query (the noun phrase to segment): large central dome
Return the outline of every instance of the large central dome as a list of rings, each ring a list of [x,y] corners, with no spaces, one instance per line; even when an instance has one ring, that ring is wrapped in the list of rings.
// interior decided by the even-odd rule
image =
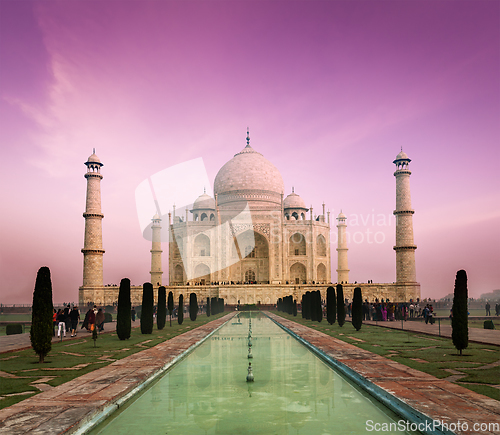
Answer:
[[[248,144],[242,151],[238,153],[219,170],[214,182],[214,193],[218,198],[218,204],[221,205],[233,202],[247,201],[253,206],[260,202],[263,207],[267,203],[271,203],[281,205],[281,195],[284,191],[284,185],[282,177],[278,169],[261,154],[257,152]]]

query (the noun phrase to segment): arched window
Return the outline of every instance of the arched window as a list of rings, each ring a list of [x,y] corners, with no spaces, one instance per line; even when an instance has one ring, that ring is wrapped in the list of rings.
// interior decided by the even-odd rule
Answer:
[[[293,212],[292,215],[292,217],[296,220],[300,219],[299,218],[298,214],[297,212]]]
[[[212,213],[210,216],[210,221],[215,221],[215,215]]]
[[[320,234],[317,238],[317,255],[323,257],[325,257],[327,254],[326,245],[326,241],[324,236]]]
[[[252,270],[250,269],[245,272],[245,282],[255,282],[255,272]]]
[[[305,215],[303,212],[301,215],[301,219],[304,220],[305,220]]]
[[[194,255],[197,256],[210,256],[210,241],[209,237],[204,234],[200,234],[195,238],[194,245]]]
[[[288,220],[290,220],[290,215],[287,213],[285,213],[285,218]]]
[[[297,232],[290,237],[289,242],[289,255],[306,255],[306,243],[305,238],[302,234]]]
[[[200,219],[202,221],[207,221],[208,219],[208,217],[206,213],[202,213]]]
[[[176,265],[174,269],[174,279],[176,283],[182,283],[183,281],[183,267],[180,265]]]

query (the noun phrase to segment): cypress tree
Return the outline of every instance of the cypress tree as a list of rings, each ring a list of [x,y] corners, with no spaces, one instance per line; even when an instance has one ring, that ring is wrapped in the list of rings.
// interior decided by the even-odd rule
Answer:
[[[195,321],[197,317],[198,309],[197,296],[194,292],[190,294],[190,300],[189,307],[190,317],[191,321]]]
[[[32,324],[30,332],[30,338],[33,349],[39,357],[39,363],[43,363],[46,355],[50,352],[53,333],[53,313],[52,290],[50,271],[48,267],[42,267],[38,270],[33,294],[32,317]]]
[[[336,320],[336,300],[335,289],[331,286],[327,288],[327,320],[330,325],[334,324]]]
[[[311,320],[310,300],[311,291],[307,291],[304,296],[304,305],[303,309],[305,313],[304,315],[305,319],[310,320]]]
[[[310,313],[310,317],[311,321],[319,321],[318,317],[317,300],[317,295],[316,291],[311,291],[310,294],[310,301],[309,305]]]
[[[143,289],[142,308],[140,320],[141,334],[151,334],[153,330],[153,305],[154,301],[153,294],[153,287],[151,283],[147,282],[143,284]]]
[[[166,315],[167,311],[166,302],[166,289],[164,286],[160,286],[158,290],[158,297],[157,320],[157,327],[160,331],[161,330],[165,327],[166,321]]]
[[[184,308],[183,303],[183,294],[179,295],[179,299],[178,316],[178,323],[180,326],[183,322],[184,313],[183,312]]]
[[[130,281],[127,277],[121,280],[120,285],[118,298],[117,319],[116,329],[117,335],[120,340],[124,340],[130,338],[131,334],[131,308],[130,285]]]
[[[341,327],[344,325],[345,321],[345,314],[346,316],[345,310],[344,299],[343,288],[341,284],[337,284],[337,317],[339,326]]]
[[[171,290],[168,295],[167,308],[169,312],[170,320],[170,326],[172,326],[172,316],[174,307],[173,294]]]
[[[211,314],[215,315],[218,314],[217,308],[218,310],[217,303],[217,299],[214,297],[212,297],[211,300]]]
[[[452,340],[454,345],[462,356],[462,350],[468,347],[468,325],[467,302],[468,297],[467,280],[466,270],[461,270],[457,272],[456,276],[452,309]]]
[[[323,318],[322,301],[321,294],[320,290],[317,290],[316,293],[316,301],[317,317],[317,321],[320,322],[321,322]]]
[[[211,313],[210,299],[211,298],[207,297],[206,308],[207,317],[210,317]]]
[[[362,325],[362,312],[363,308],[361,288],[357,286],[354,290],[352,306],[352,324],[355,329],[359,331]]]
[[[293,302],[293,316],[296,317],[297,315],[297,302],[295,299]]]

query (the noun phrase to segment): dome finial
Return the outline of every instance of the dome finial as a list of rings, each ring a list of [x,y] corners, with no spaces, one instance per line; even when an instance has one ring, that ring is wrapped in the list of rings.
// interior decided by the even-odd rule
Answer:
[[[249,127],[247,127],[247,135],[246,139],[247,143],[247,146],[249,146],[250,140],[249,131]]]
[[[294,193],[294,187],[292,185],[292,193]]]
[[[204,194],[206,194],[206,187],[204,185]]]
[[[95,148],[93,148],[93,154],[95,154]]]

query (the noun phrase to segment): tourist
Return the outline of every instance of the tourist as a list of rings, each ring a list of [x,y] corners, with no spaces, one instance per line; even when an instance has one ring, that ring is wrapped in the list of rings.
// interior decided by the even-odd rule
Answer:
[[[77,328],[80,317],[79,311],[77,306],[73,306],[73,308],[69,314],[70,319],[71,323],[71,337],[75,337],[77,333]]]
[[[101,308],[99,308],[95,318],[95,325],[99,332],[103,331],[104,327],[103,328],[105,317],[104,313]]]
[[[57,315],[58,328],[58,332],[57,336],[60,337],[61,333],[61,329],[63,330],[64,338],[66,335],[65,316],[63,310],[59,309]]]
[[[71,325],[70,310],[70,306],[69,304],[65,307],[64,311],[65,321],[66,330],[69,331],[71,330]]]
[[[132,307],[131,312],[131,318],[133,322],[135,322],[136,316],[136,312],[134,307]]]
[[[490,305],[488,301],[485,306],[486,314],[486,316],[490,316],[491,315],[490,310]]]
[[[54,307],[53,312],[53,336],[55,336],[55,332],[57,324],[57,311]]]
[[[96,315],[95,311],[92,309],[90,309],[88,313],[88,326],[87,331],[88,329],[91,333],[93,331],[95,327]],[[96,308],[95,305],[94,307]]]

